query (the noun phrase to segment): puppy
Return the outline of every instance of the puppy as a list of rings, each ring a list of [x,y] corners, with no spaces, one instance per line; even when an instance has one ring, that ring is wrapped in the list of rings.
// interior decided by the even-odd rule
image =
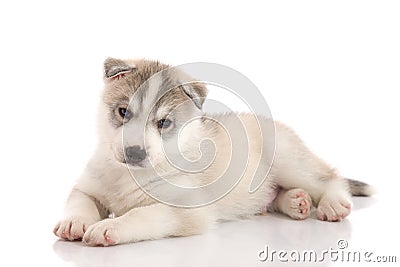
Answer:
[[[104,91],[99,109],[99,142],[96,151],[67,199],[65,218],[54,227],[54,235],[67,240],[81,240],[91,246],[106,246],[174,236],[184,236],[202,233],[216,222],[249,217],[269,211],[281,212],[294,219],[301,220],[308,217],[314,204],[318,220],[339,221],[349,215],[351,208],[351,195],[370,195],[373,189],[365,183],[343,178],[332,168],[312,153],[291,129],[268,118],[251,114],[228,113],[212,115],[203,113],[202,108],[207,92],[206,87],[200,82],[181,84],[185,74],[159,62],[144,60],[121,60],[108,58],[104,64]],[[257,175],[262,180],[253,190],[248,190]]]

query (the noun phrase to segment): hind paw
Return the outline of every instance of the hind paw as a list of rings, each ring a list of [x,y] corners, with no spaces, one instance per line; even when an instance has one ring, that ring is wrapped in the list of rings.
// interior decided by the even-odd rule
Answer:
[[[305,219],[310,216],[312,205],[312,201],[310,195],[302,189],[291,189],[284,193],[282,200],[281,198],[280,209],[281,211],[286,214],[290,217],[297,220],[301,220]]]
[[[345,197],[339,196],[323,196],[318,205],[317,212],[317,219],[324,221],[329,221],[331,222],[340,221],[350,214],[352,204],[350,200]]]

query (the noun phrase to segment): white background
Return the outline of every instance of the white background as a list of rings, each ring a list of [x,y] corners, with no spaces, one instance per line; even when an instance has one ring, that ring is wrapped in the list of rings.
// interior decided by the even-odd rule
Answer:
[[[1,128],[0,149],[2,262],[8,265],[46,264],[56,266],[66,264],[104,266],[157,264],[171,266],[194,264],[222,265],[266,265],[257,261],[257,251],[269,242],[285,247],[288,243],[306,249],[331,246],[343,234],[354,249],[371,249],[384,255],[394,254],[400,232],[395,228],[398,212],[400,129],[399,125],[400,55],[400,4],[396,1],[244,1],[199,1],[191,3],[187,1],[38,1],[3,1],[0,5],[0,122]],[[338,224],[320,224],[313,219],[302,222],[293,222],[274,215],[256,220],[225,224],[203,236],[142,243],[108,249],[88,249],[75,244],[59,243],[52,235],[52,228],[61,215],[68,192],[90,156],[96,143],[96,109],[102,87],[102,62],[108,57],[157,59],[173,65],[201,61],[223,64],[240,71],[254,82],[265,96],[274,117],[293,127],[315,152],[340,170],[343,175],[368,182],[376,186],[380,193],[373,199],[356,200],[355,211],[346,221]]]

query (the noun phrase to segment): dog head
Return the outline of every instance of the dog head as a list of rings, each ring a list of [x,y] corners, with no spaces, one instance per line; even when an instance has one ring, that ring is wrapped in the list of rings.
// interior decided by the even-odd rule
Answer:
[[[122,60],[110,58],[104,62],[104,80],[105,86],[101,103],[99,131],[101,143],[106,145],[112,155],[112,159],[121,164],[128,164],[133,168],[149,168],[167,161],[171,156],[184,154],[188,159],[199,156],[190,154],[197,150],[189,149],[193,144],[193,140],[199,135],[198,131],[202,113],[202,106],[207,93],[205,86],[197,82],[183,83],[188,78],[185,74],[157,61],[143,60]],[[190,151],[187,155],[184,151]]]

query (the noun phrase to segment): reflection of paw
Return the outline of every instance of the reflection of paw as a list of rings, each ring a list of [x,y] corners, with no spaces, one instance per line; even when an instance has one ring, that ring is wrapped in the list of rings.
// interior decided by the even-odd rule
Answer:
[[[289,216],[294,219],[301,220],[306,219],[310,214],[312,206],[312,201],[310,195],[302,189],[291,189],[286,192],[284,196],[282,211]]]
[[[320,201],[318,205],[317,212],[317,218],[320,220],[333,222],[334,221],[339,221],[341,220],[350,214],[351,208],[351,204],[350,200],[345,197],[339,196],[323,196]]]
[[[56,225],[53,231],[54,234],[59,237],[68,240],[72,241],[75,240],[79,240],[83,237],[86,230],[90,225],[94,223],[93,220],[91,220],[81,216],[72,216],[63,220]]]
[[[119,237],[118,224],[115,219],[106,219],[99,222],[89,227],[83,237],[83,242],[90,246],[106,246],[115,245],[119,243],[120,239]]]

